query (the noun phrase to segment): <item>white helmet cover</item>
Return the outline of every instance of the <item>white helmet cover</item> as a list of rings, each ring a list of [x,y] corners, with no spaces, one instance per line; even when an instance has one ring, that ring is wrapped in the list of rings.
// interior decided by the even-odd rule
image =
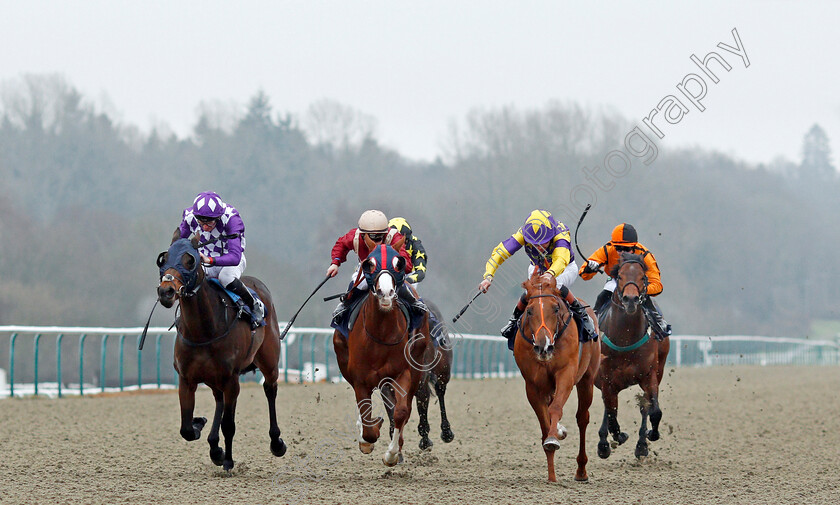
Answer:
[[[385,214],[378,210],[366,210],[359,219],[358,224],[359,230],[364,233],[386,233],[389,227],[387,218]]]

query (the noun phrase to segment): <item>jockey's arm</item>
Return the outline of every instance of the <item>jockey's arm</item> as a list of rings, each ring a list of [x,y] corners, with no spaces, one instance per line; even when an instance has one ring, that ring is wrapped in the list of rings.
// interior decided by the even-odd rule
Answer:
[[[571,252],[568,231],[557,235],[552,241],[554,244],[554,248],[551,255],[552,259],[552,264],[546,271],[556,278],[568,266],[571,261]]]
[[[648,287],[647,291],[649,296],[655,296],[659,294],[663,291],[663,287],[661,283],[661,276],[659,268],[655,258],[652,253],[648,252],[644,257],[644,261],[647,267],[646,273],[648,280]]]
[[[497,269],[503,262],[509,258],[524,245],[524,238],[521,229],[504,241],[499,243],[494,249],[486,263],[485,268],[484,278],[490,277],[494,276]]]
[[[225,254],[212,258],[212,265],[217,266],[235,266],[240,264],[243,252],[242,243],[242,237],[244,233],[244,225],[238,216],[233,216],[222,231],[222,235],[236,235],[236,238],[226,239],[221,239],[224,243]]]
[[[331,253],[331,264],[338,266],[339,265],[346,261],[348,253],[353,250],[353,238],[355,234],[355,229],[352,229],[346,234],[338,238],[333,247]]]
[[[594,252],[582,265],[579,271],[579,274],[582,279],[587,281],[593,278],[598,272],[591,272],[587,270],[588,262],[593,261],[606,266],[608,259],[605,252],[605,248],[601,247]]]
[[[421,241],[417,237],[413,237],[413,242],[412,247],[413,251],[412,255],[413,263],[413,273],[408,276],[407,280],[412,283],[419,283],[424,279],[426,270],[426,262],[427,260],[426,253]]]

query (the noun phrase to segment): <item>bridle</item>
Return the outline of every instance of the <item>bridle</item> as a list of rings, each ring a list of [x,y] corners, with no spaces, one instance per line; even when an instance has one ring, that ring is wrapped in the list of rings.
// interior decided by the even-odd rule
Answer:
[[[561,319],[557,317],[557,325],[555,329],[551,343],[553,345],[559,337],[566,329],[570,323],[572,316],[567,304],[561,297],[553,294],[541,294],[537,295],[533,295],[527,298],[528,302],[535,298],[552,298],[559,303],[567,306],[567,319],[561,323]],[[521,331],[519,332],[524,340],[533,346],[535,345],[536,333],[543,328],[550,332],[552,332],[545,321],[542,300],[540,300],[540,314],[541,318],[540,325],[536,331],[532,331],[532,336],[530,337],[525,334],[526,321],[528,316],[527,311],[523,319],[521,325]]]
[[[644,301],[647,296],[647,291],[649,283],[646,273],[643,273],[642,286],[633,281],[626,281],[619,290],[619,285],[621,285],[620,270],[624,265],[633,264],[639,264],[643,270],[645,266],[642,260],[633,258],[625,260],[619,264],[619,267],[615,277],[616,287],[611,298],[611,302],[616,305],[623,307],[621,301],[628,286],[635,286],[639,293],[640,304]]]
[[[369,332],[366,326],[366,310],[362,307],[362,324],[364,332],[368,338],[378,344],[386,346],[395,346],[401,343],[409,334],[409,325],[410,321],[406,318],[406,325],[405,332],[402,337],[394,342],[385,342],[379,339]],[[387,269],[382,269],[374,278],[372,284],[369,284],[369,291],[375,291],[376,284],[380,276],[387,272],[394,277]],[[376,292],[372,292],[373,298],[377,298]],[[401,312],[398,305],[395,307],[395,309]],[[396,300],[394,303],[398,303]]]

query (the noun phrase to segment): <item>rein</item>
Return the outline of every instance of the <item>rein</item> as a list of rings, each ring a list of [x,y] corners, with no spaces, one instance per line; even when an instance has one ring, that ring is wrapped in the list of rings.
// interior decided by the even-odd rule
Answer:
[[[225,321],[228,325],[226,330],[223,334],[205,342],[198,342],[192,341],[183,336],[183,335],[179,330],[177,333],[177,337],[188,346],[193,347],[201,347],[210,345],[224,339],[228,336],[238,320],[237,318],[233,318],[233,320],[228,323],[228,305],[224,299],[223,300],[225,308],[224,311]],[[252,343],[253,341],[253,336],[254,332],[252,330]]]
[[[533,337],[529,338],[525,333],[524,328],[524,321],[520,333],[523,339],[531,345],[535,345],[536,332],[537,332],[544,327],[549,331],[550,331],[545,322],[544,315],[542,308],[542,301],[540,301],[540,306],[541,324],[537,331],[532,333]],[[570,311],[568,311],[568,316],[561,326],[561,322],[558,317],[557,328],[553,334],[552,345],[556,342],[557,338],[564,332],[570,323],[572,316]],[[529,301],[534,298],[553,298],[560,303],[566,303],[561,298],[553,294],[542,294],[538,295],[534,295],[528,298]]]

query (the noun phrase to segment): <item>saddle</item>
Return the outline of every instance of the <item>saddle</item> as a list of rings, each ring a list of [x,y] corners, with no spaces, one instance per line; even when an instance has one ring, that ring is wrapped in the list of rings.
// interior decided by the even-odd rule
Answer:
[[[257,303],[263,304],[265,316],[262,320],[258,322],[250,307],[242,300],[240,296],[224,288],[218,279],[212,278],[208,280],[211,286],[218,290],[230,300],[238,309],[237,317],[250,323],[252,330],[267,325],[265,321],[268,316],[268,309],[259,297],[255,290],[247,288],[252,295]]]
[[[349,333],[352,329],[360,313],[364,301],[371,295],[368,291],[362,296],[354,297],[350,302],[350,306],[345,315],[340,321],[333,321],[330,326],[339,331],[346,340],[349,336]],[[409,323],[409,332],[417,329],[422,323],[424,312],[413,310],[401,300],[398,299],[398,305],[403,315]]]

